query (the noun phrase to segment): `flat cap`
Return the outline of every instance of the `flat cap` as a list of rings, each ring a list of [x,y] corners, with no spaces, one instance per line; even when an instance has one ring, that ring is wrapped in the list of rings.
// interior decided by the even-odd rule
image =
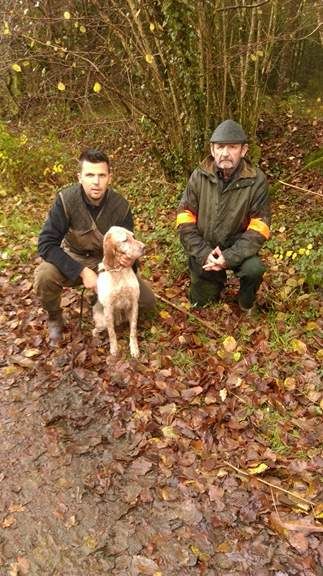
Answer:
[[[227,119],[218,125],[214,131],[209,142],[214,143],[218,143],[229,144],[240,143],[242,144],[247,142],[247,136],[243,129],[241,125],[231,119]]]

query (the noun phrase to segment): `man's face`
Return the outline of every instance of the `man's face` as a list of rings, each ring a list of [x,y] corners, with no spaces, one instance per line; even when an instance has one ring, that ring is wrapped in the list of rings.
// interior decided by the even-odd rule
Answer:
[[[111,180],[111,174],[108,165],[104,162],[94,163],[84,160],[81,164],[81,170],[78,174],[78,179],[83,188],[86,195],[92,204],[99,204],[103,197]]]
[[[246,155],[248,148],[248,144],[229,144],[211,143],[211,153],[216,163],[217,167],[228,173],[233,172],[238,165],[242,157]]]

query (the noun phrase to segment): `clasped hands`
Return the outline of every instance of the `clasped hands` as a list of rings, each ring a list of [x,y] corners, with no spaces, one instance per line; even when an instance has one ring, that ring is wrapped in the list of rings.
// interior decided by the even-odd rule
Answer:
[[[203,269],[206,271],[217,271],[224,270],[226,267],[226,263],[224,257],[223,257],[221,249],[217,246],[208,256],[204,265],[203,264]]]

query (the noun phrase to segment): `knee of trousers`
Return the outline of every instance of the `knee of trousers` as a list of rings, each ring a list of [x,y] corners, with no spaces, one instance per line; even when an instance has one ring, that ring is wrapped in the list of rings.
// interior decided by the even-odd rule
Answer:
[[[239,271],[238,276],[241,278],[247,278],[251,280],[260,280],[266,270],[266,267],[262,261],[257,257],[252,257],[245,260],[242,264]]]
[[[156,303],[156,298],[148,282],[144,280],[140,277],[138,277],[140,291],[139,300],[139,305],[140,309],[151,310],[155,309]]]
[[[217,301],[220,297],[222,286],[221,284],[217,284],[201,279],[191,277],[191,283],[189,295],[189,299],[193,304],[197,304],[199,306],[203,306],[213,301]]]
[[[57,290],[58,292],[62,289],[64,277],[54,265],[50,263],[46,262],[42,262],[36,269],[34,275],[34,290],[38,295],[43,293],[45,289]]]

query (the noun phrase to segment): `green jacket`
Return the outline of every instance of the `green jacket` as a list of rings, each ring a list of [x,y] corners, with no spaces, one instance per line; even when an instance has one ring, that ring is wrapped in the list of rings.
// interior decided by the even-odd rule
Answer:
[[[180,239],[187,255],[194,257],[199,264],[203,265],[211,251],[216,247],[220,247],[228,268],[234,268],[241,264],[243,260],[256,254],[269,236],[270,210],[267,179],[264,174],[259,168],[255,168],[248,160],[242,159],[238,169],[226,187],[216,171],[213,158],[209,156],[192,174],[182,197],[179,207],[177,221],[179,228]]]

